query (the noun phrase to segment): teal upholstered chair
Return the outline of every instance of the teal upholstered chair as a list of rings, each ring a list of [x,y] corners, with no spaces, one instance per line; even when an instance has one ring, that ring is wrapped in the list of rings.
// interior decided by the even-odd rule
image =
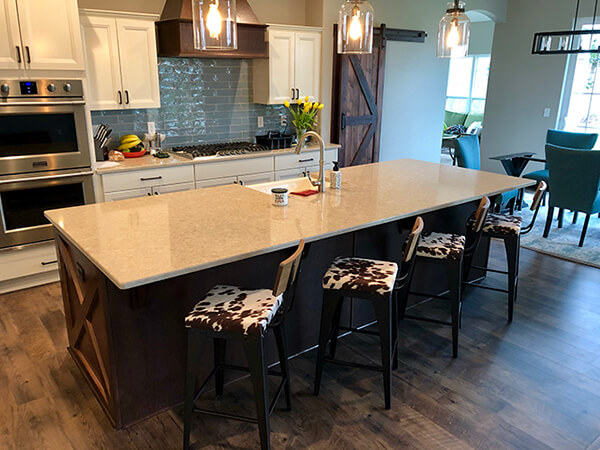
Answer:
[[[554,208],[567,209],[577,212],[585,213],[586,217],[579,244],[582,248],[591,215],[600,213],[600,151],[583,151],[546,144],[546,154],[549,171],[551,191],[544,237],[548,237],[550,230],[553,216]]]
[[[591,150],[595,145],[598,138],[598,134],[592,133],[576,133],[550,129],[547,132],[546,143],[559,147],[584,150]],[[549,182],[548,166],[547,163],[544,169],[528,173],[522,177],[535,180],[539,183],[539,181],[544,181],[549,184],[550,190],[553,189]]]
[[[479,171],[481,167],[480,160],[480,145],[478,136],[474,135],[464,135],[457,139],[455,145],[455,156],[458,166]],[[496,205],[498,206],[510,204],[511,213],[513,212],[516,199],[518,194],[518,190],[511,191],[501,194],[496,200]]]

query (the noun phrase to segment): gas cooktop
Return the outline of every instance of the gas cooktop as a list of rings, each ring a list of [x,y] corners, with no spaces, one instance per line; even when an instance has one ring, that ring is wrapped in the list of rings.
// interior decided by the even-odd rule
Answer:
[[[170,151],[175,154],[190,159],[197,159],[207,157],[218,157],[247,154],[252,153],[270,151],[270,150],[267,146],[254,143],[242,142],[231,142],[227,143],[207,144],[187,146],[175,147]]]

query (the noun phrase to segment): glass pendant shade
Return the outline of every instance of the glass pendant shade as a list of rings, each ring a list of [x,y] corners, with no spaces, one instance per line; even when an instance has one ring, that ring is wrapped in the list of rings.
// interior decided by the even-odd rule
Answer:
[[[465,57],[468,53],[470,34],[470,20],[465,13],[464,3],[459,1],[448,3],[447,12],[440,22],[439,29],[437,51],[437,57],[441,58],[460,57]]]
[[[368,54],[372,53],[373,43],[373,24],[374,12],[373,8],[367,0],[346,0],[340,9],[339,14],[338,37],[338,53],[343,54]]]
[[[193,18],[194,44],[195,48],[199,50],[234,50],[238,49],[237,36],[236,9],[236,0],[192,0]]]

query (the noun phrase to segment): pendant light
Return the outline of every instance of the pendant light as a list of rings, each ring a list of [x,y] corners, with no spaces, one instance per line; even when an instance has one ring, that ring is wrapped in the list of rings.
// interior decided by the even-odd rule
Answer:
[[[468,53],[470,34],[470,20],[465,13],[465,5],[463,1],[456,0],[453,2],[448,3],[446,13],[440,22],[439,29],[437,51],[437,57],[441,58],[458,57],[465,57]]]
[[[371,54],[373,45],[373,22],[374,12],[373,8],[369,2],[365,0],[346,0],[340,9],[339,14],[338,37],[338,53],[343,54]]]
[[[194,44],[195,48],[199,50],[236,50],[238,46],[237,41],[236,0],[192,0],[193,18]]]

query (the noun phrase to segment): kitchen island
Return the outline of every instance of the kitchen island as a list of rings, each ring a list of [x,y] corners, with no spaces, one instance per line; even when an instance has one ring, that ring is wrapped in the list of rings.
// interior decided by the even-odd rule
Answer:
[[[114,426],[123,427],[182,402],[185,358],[184,316],[201,297],[216,284],[240,285],[251,288],[263,288],[272,286],[277,265],[302,238],[309,244],[302,263],[294,309],[287,331],[291,355],[316,345],[321,301],[321,277],[335,256],[350,255],[399,261],[404,233],[416,215],[423,215],[428,230],[464,233],[464,224],[480,198],[532,185],[534,181],[411,160],[398,160],[342,169],[342,191],[332,190],[306,198],[291,196],[288,207],[272,207],[267,188],[257,189],[233,185],[50,211],[45,214],[55,227],[60,260],[61,278],[70,352]],[[344,314],[344,321],[355,326],[369,322],[373,315],[363,303],[354,300]],[[207,341],[205,374],[212,369],[212,343]],[[241,349],[232,347],[232,362],[243,362]],[[277,360],[271,347],[272,361]]]

